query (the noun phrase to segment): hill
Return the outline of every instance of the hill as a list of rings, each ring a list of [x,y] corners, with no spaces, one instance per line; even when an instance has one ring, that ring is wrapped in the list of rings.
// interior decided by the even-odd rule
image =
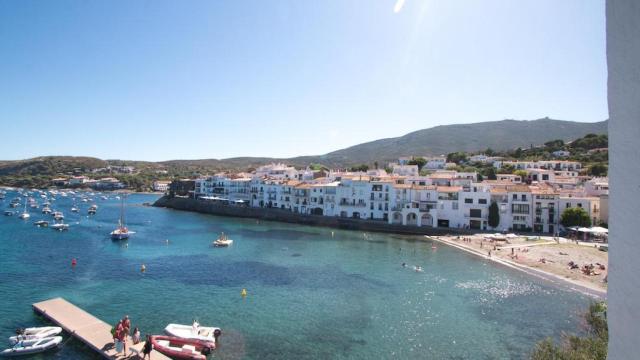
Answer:
[[[156,162],[125,160],[104,160],[86,157],[49,156],[17,161],[0,161],[0,183],[13,185],[46,183],[52,177],[65,174],[85,173],[92,169],[105,167],[109,165],[129,165],[134,166],[150,179],[155,177],[155,169],[166,169],[169,177],[209,173],[223,170],[246,171],[271,162],[283,162],[299,167],[305,167],[311,164],[320,164],[330,167],[346,167],[362,163],[371,164],[377,161],[381,165],[403,156],[422,156],[446,154],[459,151],[470,152],[491,148],[497,151],[514,149],[518,147],[528,148],[532,145],[540,145],[551,140],[562,140],[566,142],[580,138],[587,134],[607,134],[607,122],[584,123],[556,120],[546,118],[532,121],[505,120],[479,123],[438,126],[409,133],[400,137],[382,139],[365,143],[317,156],[303,156],[291,158],[244,157],[221,159],[179,160]]]
[[[415,131],[400,137],[376,140],[329,153],[322,157],[331,162],[368,163],[375,160],[382,161],[394,160],[401,156],[422,155],[440,155],[460,151],[469,152],[478,151],[489,148],[496,150],[508,150],[520,147],[527,148],[533,145],[539,145],[553,139],[572,140],[590,133],[601,134],[606,134],[608,121],[592,123],[582,123],[549,119],[545,118],[531,121],[521,120],[507,120],[467,124],[446,125]]]

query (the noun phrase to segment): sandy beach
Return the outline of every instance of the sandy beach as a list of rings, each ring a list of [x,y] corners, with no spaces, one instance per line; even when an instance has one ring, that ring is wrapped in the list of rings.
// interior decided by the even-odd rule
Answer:
[[[492,241],[485,233],[468,236],[429,236],[428,238],[450,245],[488,259],[552,281],[564,282],[574,289],[598,298],[606,298],[607,284],[604,280],[608,271],[608,252],[601,251],[592,244],[579,244],[563,238],[557,240],[552,237],[541,237],[531,240],[524,236],[510,238],[506,241]],[[582,266],[594,264],[594,268],[589,275],[582,271]],[[568,265],[572,260],[579,268],[572,268]],[[598,264],[604,265],[603,270]]]

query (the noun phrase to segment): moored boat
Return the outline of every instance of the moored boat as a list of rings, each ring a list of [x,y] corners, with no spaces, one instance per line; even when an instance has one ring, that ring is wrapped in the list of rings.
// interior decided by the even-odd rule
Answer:
[[[48,221],[43,220],[39,220],[34,222],[34,226],[43,227],[48,227],[49,224]]]
[[[16,330],[17,335],[9,338],[9,342],[13,345],[20,341],[27,340],[40,339],[55,336],[62,332],[62,327],[54,327],[39,327],[25,328]]]
[[[112,240],[124,240],[128,239],[130,235],[135,233],[127,228],[125,224],[125,201],[126,197],[124,195],[121,202],[121,207],[120,216],[117,228],[110,233]]]
[[[215,348],[210,343],[199,340],[191,339],[185,339],[177,337],[157,335],[150,336],[154,350],[175,359],[205,360],[207,355]]]
[[[65,231],[69,229],[69,224],[60,223],[56,223],[50,226],[50,227],[55,230],[61,231]]]
[[[168,324],[163,331],[169,335],[185,339],[191,339],[203,341],[211,344],[214,348],[217,342],[217,338],[222,334],[221,329],[216,327],[202,327],[196,320],[192,325],[174,324]]]
[[[229,239],[227,235],[223,234],[225,233],[223,232],[218,239],[213,242],[213,245],[216,247],[227,247],[233,244],[233,240]]]
[[[11,357],[15,356],[19,356],[38,353],[54,348],[59,345],[62,341],[62,336],[55,336],[53,337],[48,337],[29,340],[23,340],[18,342],[10,348],[4,350],[0,352],[0,356]]]

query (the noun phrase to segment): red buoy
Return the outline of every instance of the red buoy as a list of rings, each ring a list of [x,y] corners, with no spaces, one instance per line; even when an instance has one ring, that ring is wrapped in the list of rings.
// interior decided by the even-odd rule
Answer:
[[[75,258],[73,258],[71,262],[72,267],[73,266],[76,266],[77,264],[77,262]]]

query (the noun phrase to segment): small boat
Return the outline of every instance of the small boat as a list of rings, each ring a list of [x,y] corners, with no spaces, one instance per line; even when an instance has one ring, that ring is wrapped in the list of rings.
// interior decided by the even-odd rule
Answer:
[[[33,222],[34,226],[43,227],[48,227],[49,223],[49,222],[44,220],[41,220]]]
[[[56,211],[52,213],[53,218],[57,221],[65,219],[64,218],[64,216],[62,212]]]
[[[62,336],[55,336],[53,337],[48,337],[29,340],[23,340],[18,342],[10,348],[4,350],[0,352],[0,356],[4,356],[8,357],[25,355],[43,352],[50,349],[57,347],[62,341]]]
[[[100,198],[103,200],[108,200],[108,197],[106,196],[101,196]]]
[[[95,215],[97,211],[97,205],[94,204],[93,206],[92,204],[88,210],[88,214],[91,215]]]
[[[74,206],[69,210],[72,212],[77,212],[75,213],[79,212],[79,209],[75,206]]]
[[[14,212],[9,210],[6,210],[4,213],[5,216],[13,216],[14,214]]]
[[[177,337],[157,335],[153,335],[150,337],[153,349],[174,359],[205,360],[207,355],[215,348],[212,344],[203,341],[191,339],[185,339]]]
[[[26,220],[30,218],[30,215],[27,211],[27,204],[25,201],[25,205],[24,210],[19,216],[20,219]]]
[[[55,230],[61,231],[65,231],[69,229],[69,224],[60,223],[56,223],[50,226],[50,227]]]
[[[123,196],[121,204],[120,218],[118,223],[118,227],[110,233],[112,240],[124,240],[128,239],[130,235],[135,233],[127,228],[125,224],[125,197]]]
[[[228,238],[224,233],[221,233],[220,237],[212,243],[216,247],[227,247],[233,244],[233,240],[229,239]]]
[[[16,330],[17,335],[9,338],[10,344],[13,345],[20,341],[27,340],[39,339],[44,338],[55,336],[62,332],[62,327],[33,327],[31,328],[25,328]]]
[[[42,213],[45,214],[49,214],[53,211],[47,206],[46,206],[42,209]]]
[[[222,334],[221,329],[216,327],[203,327],[195,320],[192,325],[172,324],[168,324],[163,331],[169,335],[180,338],[198,340],[212,344],[214,348],[217,342],[217,338]]]

